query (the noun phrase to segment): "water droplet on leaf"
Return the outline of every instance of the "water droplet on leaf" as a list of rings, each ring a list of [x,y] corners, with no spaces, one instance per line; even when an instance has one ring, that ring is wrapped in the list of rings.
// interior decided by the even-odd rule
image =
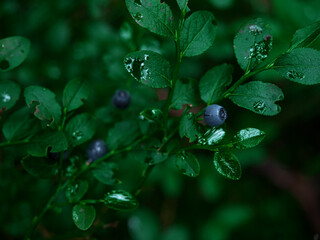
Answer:
[[[291,80],[296,80],[300,81],[304,79],[305,77],[306,76],[302,73],[294,71],[291,71],[287,72],[287,78],[289,78]]]
[[[2,95],[2,102],[9,102],[11,100],[11,96],[10,95],[6,93],[2,93],[1,97]]]
[[[225,135],[225,131],[221,128],[220,129],[212,128],[208,130],[200,137],[199,138],[199,143],[203,145],[213,145],[218,143],[223,139]]]
[[[266,109],[266,105],[265,102],[261,101],[258,101],[254,103],[253,107],[255,111],[259,113],[263,113]]]
[[[254,35],[258,35],[262,33],[263,29],[259,26],[254,24],[255,25],[250,25],[249,28],[250,33]]]
[[[149,56],[145,54],[143,59],[137,58],[127,58],[124,63],[127,70],[136,80],[144,82],[147,81],[150,74],[150,73],[149,69],[145,66],[145,62],[149,59]]]
[[[72,138],[77,141],[81,140],[83,136],[83,133],[80,131],[76,131],[72,133]]]

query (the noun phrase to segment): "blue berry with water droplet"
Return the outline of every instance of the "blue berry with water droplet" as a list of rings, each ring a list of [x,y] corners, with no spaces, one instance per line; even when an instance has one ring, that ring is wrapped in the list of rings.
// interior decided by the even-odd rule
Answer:
[[[96,160],[105,155],[108,151],[107,147],[104,141],[99,139],[92,141],[89,145],[86,152],[87,152],[87,155],[90,162],[92,162]]]
[[[114,95],[112,99],[112,102],[114,106],[120,109],[124,109],[128,107],[131,101],[131,98],[130,93],[124,90],[117,90]]]
[[[227,113],[226,109],[219,105],[215,104],[211,105],[210,105],[206,108],[203,117],[204,115],[204,120],[206,124],[212,127],[216,127],[222,125],[225,121],[227,117]]]

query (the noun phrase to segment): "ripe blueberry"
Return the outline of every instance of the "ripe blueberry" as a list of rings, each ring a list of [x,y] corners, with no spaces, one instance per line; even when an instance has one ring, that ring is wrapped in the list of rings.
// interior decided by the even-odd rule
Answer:
[[[89,145],[87,149],[87,155],[90,163],[105,155],[108,151],[106,145],[103,140],[98,139],[93,141],[89,144]]]
[[[214,105],[210,105],[205,109],[204,116],[204,120],[206,124],[212,127],[216,127],[221,125],[222,124],[223,124],[227,117],[227,114],[226,109],[219,105],[213,104]]]
[[[124,109],[128,107],[131,101],[130,93],[124,90],[117,90],[114,95],[112,99],[112,102],[114,106],[120,109]]]

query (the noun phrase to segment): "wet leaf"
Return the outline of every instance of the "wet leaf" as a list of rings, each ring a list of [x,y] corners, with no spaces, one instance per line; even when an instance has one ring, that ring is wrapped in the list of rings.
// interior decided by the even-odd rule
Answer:
[[[188,152],[184,152],[176,155],[176,166],[180,171],[183,174],[190,177],[196,177],[199,175],[200,171],[200,165],[196,157],[192,154]]]
[[[233,154],[229,152],[216,152],[214,156],[213,162],[215,167],[220,174],[230,179],[235,180],[239,180],[241,177],[241,166],[236,156]]]
[[[215,145],[219,143],[224,137],[226,133],[225,132],[222,128],[216,129],[218,128],[213,127],[209,129],[206,132],[200,136],[198,142],[203,145]]]
[[[67,112],[74,110],[78,108],[83,105],[84,101],[88,98],[89,92],[89,85],[85,82],[78,79],[74,79],[69,82],[68,83],[65,88],[63,94],[63,105],[67,110]]]
[[[75,224],[80,230],[85,230],[89,229],[92,224],[93,224],[96,214],[95,208],[93,206],[87,205],[78,204],[74,206],[72,212],[72,217]]]
[[[103,162],[100,164],[95,168],[92,171],[93,176],[99,181],[104,184],[111,185],[115,185],[121,183],[121,181],[115,177],[115,171],[119,170],[118,169],[118,165],[116,163],[110,162]]]
[[[4,108],[6,110],[7,110],[13,107],[19,98],[20,96],[20,92],[21,90],[19,85],[11,81],[6,81],[2,80],[1,82],[0,80],[0,110]]]
[[[200,135],[199,128],[200,128],[193,113],[189,112],[191,113],[184,113],[182,117],[179,126],[179,134],[181,138],[185,136],[186,137],[190,139],[190,142],[194,142],[201,134]]]
[[[170,109],[171,108],[178,110],[182,109],[184,104],[187,104],[192,106],[196,106],[198,105],[198,101],[197,94],[198,94],[197,83],[191,79],[186,79],[181,80],[178,80],[176,83],[173,94],[172,100],[170,105]]]
[[[80,180],[74,183],[70,184],[69,184],[65,192],[66,197],[70,203],[75,203],[79,201],[80,201],[87,191],[89,186],[87,181],[83,180]]]
[[[254,128],[245,128],[247,129],[243,129],[236,133],[235,137],[234,135],[234,140],[233,144],[236,148],[243,149],[251,148],[256,146],[264,139],[265,135],[266,134],[262,131],[258,129]]]
[[[109,208],[121,211],[130,211],[136,209],[139,205],[139,203],[136,198],[131,195],[130,193],[123,190],[114,190],[110,192],[108,192],[105,196],[105,205]]]
[[[314,23],[306,26],[302,28],[297,30],[294,35],[291,41],[290,47],[289,51],[295,48],[300,48],[309,46],[319,35],[320,33],[320,21],[318,21]]]

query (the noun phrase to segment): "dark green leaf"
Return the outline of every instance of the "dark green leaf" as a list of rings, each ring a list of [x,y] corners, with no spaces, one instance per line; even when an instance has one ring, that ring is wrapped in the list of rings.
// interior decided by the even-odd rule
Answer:
[[[200,165],[196,157],[192,154],[188,152],[184,152],[176,155],[176,165],[177,167],[181,172],[183,174],[190,177],[196,177],[199,175],[200,171]]]
[[[68,141],[71,146],[76,146],[81,144],[91,139],[94,135],[96,126],[95,121],[91,118],[89,114],[85,113],[74,116],[67,124],[65,130]]]
[[[0,81],[0,111],[3,107],[5,111],[13,107],[20,96],[20,92],[21,90],[19,85],[11,81]]]
[[[224,91],[227,86],[232,82],[232,78],[233,66],[228,64],[221,64],[223,65],[216,66],[210,69],[201,79],[199,85],[201,99],[209,105],[215,102],[220,98]]]
[[[224,137],[225,135],[225,131],[221,128],[218,129],[214,127],[213,127],[209,129],[206,132],[200,136],[198,142],[203,145],[215,145],[219,143]]]
[[[115,177],[115,171],[118,170],[118,165],[112,162],[102,162],[102,163],[92,170],[93,176],[99,181],[105,184],[110,185],[115,185],[121,183],[121,181],[116,178]]]
[[[30,41],[27,39],[23,37],[17,36],[13,36],[15,37],[11,37],[5,38],[0,40],[0,72],[8,71],[20,65],[26,58],[29,52],[30,46]]]
[[[130,194],[130,193],[123,190],[114,190],[110,192],[108,192],[105,196],[105,203],[107,207],[113,209],[123,211],[128,211],[136,209],[139,205],[139,203],[135,197]]]
[[[320,21],[318,21],[314,23],[307,26],[296,31],[291,41],[290,48],[290,50],[289,51],[295,48],[300,48],[309,46],[319,35],[320,33]]]
[[[140,115],[142,120],[146,119],[152,122],[154,121],[160,123],[161,123],[161,122],[163,118],[163,112],[159,109],[153,108],[155,109],[147,109],[141,112]]]
[[[164,162],[168,157],[168,153],[162,152],[160,152],[155,149],[154,151],[148,153],[147,160],[146,160],[149,165],[154,165]]]
[[[264,23],[262,19],[258,18],[250,21],[238,32],[234,39],[234,49],[237,60],[241,68],[245,71],[253,69],[257,65],[266,59],[272,47],[272,40],[271,33],[269,29],[267,24]]]
[[[78,204],[73,207],[72,216],[74,222],[77,227],[81,230],[85,230],[89,229],[92,224],[93,224],[96,214],[95,208],[93,206],[87,205]]]
[[[226,9],[230,8],[234,4],[234,0],[209,0],[209,1],[215,8],[223,10]]]
[[[57,162],[53,162],[53,161],[46,158],[38,158],[29,156],[21,160],[21,163],[23,167],[27,172],[33,176],[40,178],[49,178],[56,175],[58,172],[58,166]]]
[[[220,174],[230,179],[235,180],[239,180],[241,177],[241,166],[236,156],[233,154],[229,152],[216,152],[214,156],[214,158],[213,162],[215,167]]]
[[[88,189],[88,182],[84,180],[80,180],[76,182],[68,185],[68,186],[65,193],[66,195],[66,197],[70,203],[75,203],[81,200],[83,196],[84,196]]]
[[[265,135],[266,134],[262,131],[258,129],[254,128],[247,128],[239,131],[234,137],[235,142],[233,142],[233,143],[236,148],[243,149],[251,148],[256,146],[264,139]]]
[[[29,108],[35,108],[34,115],[42,121],[45,121],[50,125],[59,123],[61,116],[61,108],[59,104],[57,102],[55,98],[55,94],[49,90],[45,88],[37,86],[30,86],[25,89],[24,93],[26,104],[27,104]]]
[[[197,93],[196,82],[191,79],[186,79],[188,80],[178,80],[176,83],[173,94],[172,100],[170,105],[170,109],[171,108],[178,110],[182,109],[184,104],[188,104],[194,106],[198,105],[197,97]]]
[[[95,117],[103,122],[107,124],[112,123],[115,118],[115,115],[114,106],[110,105],[108,106],[97,109],[97,111],[95,113]]]
[[[196,119],[193,113],[190,112],[188,113],[183,114],[179,127],[179,134],[181,138],[185,136],[186,137],[190,139],[190,142],[194,142],[200,135],[199,131],[199,127],[197,123]]]
[[[106,142],[109,149],[113,150],[118,148],[127,146],[131,144],[139,135],[139,129],[138,125],[136,121],[124,121],[115,124],[114,128],[113,128],[109,130]]]
[[[231,101],[237,105],[241,107],[245,108],[259,114],[268,116],[272,116],[277,114],[281,111],[281,107],[274,102],[278,101],[283,100],[284,96],[282,90],[274,84],[257,81],[253,81],[246,84],[239,86],[230,96]]]
[[[274,69],[278,72],[284,77],[294,82],[307,85],[311,85],[320,83],[320,51],[314,49],[308,48],[297,48],[286,54],[282,56],[277,59],[274,65]]]
[[[152,32],[166,37],[170,37],[174,35],[175,25],[172,12],[170,8],[166,3],[159,0],[126,0],[126,5],[131,15],[136,22],[142,27],[147,29]]]
[[[155,52],[147,50],[142,51],[134,52],[127,55],[124,60],[124,64],[126,69],[131,75],[134,79],[143,84],[150,87],[157,88],[162,88],[167,87],[171,85],[170,73],[171,71],[169,62],[161,55]]]
[[[11,114],[8,119],[4,122],[2,131],[4,135],[7,140],[18,140],[23,139],[29,137],[33,135],[39,130],[40,130],[40,126],[39,122],[35,117],[31,115],[29,109],[26,107],[24,107]]]
[[[47,154],[48,149],[50,148],[50,152],[61,152],[67,149],[68,147],[68,143],[66,138],[63,132],[59,131],[46,131],[38,134],[31,138],[27,145],[27,153],[33,156],[40,157],[46,156]]]
[[[70,81],[66,86],[63,93],[63,104],[64,108],[66,108],[68,112],[76,109],[83,105],[83,102],[88,98],[89,92],[89,85],[85,82],[78,79],[73,79],[75,80]]]
[[[188,1],[189,0],[177,0],[178,5],[181,11],[185,11],[186,13],[190,12],[190,10],[188,6],[187,7]]]
[[[216,21],[214,16],[211,12],[205,11],[197,11],[191,15],[187,18],[182,29],[180,38],[181,52],[181,56],[195,56],[201,54],[205,51],[210,47],[211,47],[215,38],[217,26]]]

